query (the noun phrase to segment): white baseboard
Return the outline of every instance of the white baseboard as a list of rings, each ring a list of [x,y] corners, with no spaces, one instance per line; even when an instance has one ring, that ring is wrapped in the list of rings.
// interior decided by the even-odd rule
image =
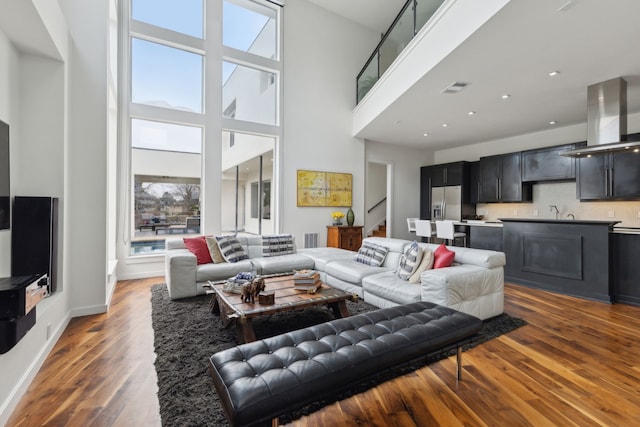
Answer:
[[[66,328],[71,318],[71,313],[68,313],[63,321],[59,325],[52,336],[47,342],[47,344],[43,347],[10,393],[9,396],[0,408],[0,426],[5,426],[29,386],[44,363],[44,362]]]
[[[78,317],[97,314],[107,313],[109,306],[106,304],[102,305],[91,306],[76,308],[71,310],[71,317]]]

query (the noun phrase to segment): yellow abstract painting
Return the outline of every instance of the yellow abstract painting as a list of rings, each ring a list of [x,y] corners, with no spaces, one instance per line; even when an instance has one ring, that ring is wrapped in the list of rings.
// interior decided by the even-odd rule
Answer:
[[[341,207],[348,207],[352,206],[352,174],[302,170],[297,170],[297,205],[301,207],[306,206],[311,206],[322,207],[326,206]]]

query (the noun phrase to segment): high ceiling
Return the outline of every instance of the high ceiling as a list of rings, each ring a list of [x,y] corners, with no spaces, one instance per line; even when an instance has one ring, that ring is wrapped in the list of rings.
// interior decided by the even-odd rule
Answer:
[[[363,129],[357,136],[381,142],[438,149],[460,146],[586,122],[587,85],[623,76],[628,84],[628,113],[640,112],[640,56],[635,45],[640,39],[640,0],[547,0],[543,1],[511,0],[506,6]],[[404,2],[399,0],[309,0],[314,3],[366,26],[378,30],[391,22]],[[471,83],[458,94],[441,94],[442,90],[455,81]],[[503,94],[512,95],[507,100],[500,99]],[[556,76],[548,76],[550,71],[559,71]]]

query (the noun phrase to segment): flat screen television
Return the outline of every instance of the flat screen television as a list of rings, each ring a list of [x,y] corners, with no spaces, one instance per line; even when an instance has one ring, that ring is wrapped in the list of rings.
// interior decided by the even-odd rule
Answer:
[[[10,228],[10,211],[11,207],[10,198],[10,167],[9,156],[9,125],[0,120],[0,230],[5,230]]]

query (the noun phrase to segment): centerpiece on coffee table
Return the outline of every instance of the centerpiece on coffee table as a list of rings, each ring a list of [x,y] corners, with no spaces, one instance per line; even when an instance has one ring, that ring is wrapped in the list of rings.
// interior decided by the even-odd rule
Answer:
[[[306,269],[304,270],[294,271],[293,277],[294,285],[294,289],[304,291],[308,293],[315,293],[322,285],[319,272],[315,270]]]

